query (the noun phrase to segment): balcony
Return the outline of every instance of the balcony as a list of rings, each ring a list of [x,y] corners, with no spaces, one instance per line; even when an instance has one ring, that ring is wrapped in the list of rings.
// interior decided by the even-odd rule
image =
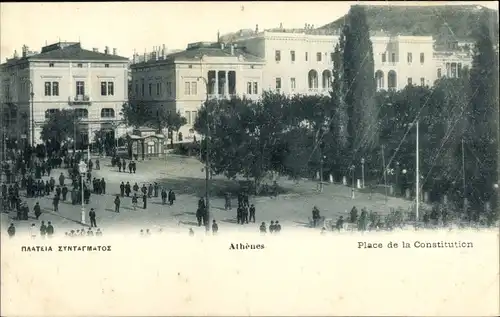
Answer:
[[[73,97],[68,97],[68,103],[71,105],[85,105],[85,104],[89,105],[92,103],[89,96],[87,95],[77,95]]]

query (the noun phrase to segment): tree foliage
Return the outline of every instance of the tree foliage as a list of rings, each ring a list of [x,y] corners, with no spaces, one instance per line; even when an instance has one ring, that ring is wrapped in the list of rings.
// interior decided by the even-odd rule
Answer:
[[[345,38],[345,42],[342,57],[343,70],[342,68],[343,87],[349,120],[348,123],[348,133],[350,138],[351,152],[354,161],[364,156],[364,153],[374,148],[378,142],[378,127],[377,123],[378,115],[378,111],[374,99],[376,88],[374,76],[374,65],[373,50],[365,14],[364,7],[355,5],[351,7],[347,17],[347,22],[343,31]]]
[[[181,126],[185,125],[187,122],[186,118],[181,116],[180,112],[175,112],[161,106],[149,106],[142,102],[135,103],[125,103],[122,107],[122,111],[124,118],[128,125],[136,128],[143,127],[149,127],[155,129],[159,132],[165,128],[175,131],[179,130]]]
[[[77,139],[81,132],[81,129],[78,124],[79,119],[76,115],[76,113],[74,110],[64,109],[62,110],[58,110],[54,112],[49,115],[47,121],[43,124],[41,134],[41,138],[46,144],[51,143],[53,147],[59,147],[65,143],[70,143],[75,142],[74,138],[76,133]]]

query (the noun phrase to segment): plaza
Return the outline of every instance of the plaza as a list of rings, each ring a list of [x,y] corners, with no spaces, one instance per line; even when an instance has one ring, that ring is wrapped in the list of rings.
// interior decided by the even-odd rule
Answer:
[[[161,229],[166,232],[187,232],[190,227],[196,232],[204,232],[206,228],[197,226],[195,214],[198,198],[205,196],[205,173],[202,165],[196,158],[170,155],[163,159],[153,159],[137,162],[137,173],[119,172],[117,167],[111,167],[110,158],[100,158],[100,170],[92,169],[92,178],[104,178],[106,182],[106,195],[91,194],[90,203],[85,206],[86,228],[90,224],[88,213],[92,207],[96,211],[97,225],[104,233],[125,231],[138,234],[141,229],[150,229],[153,234]],[[220,233],[234,230],[258,233],[260,223],[278,220],[285,231],[294,230],[311,230],[309,223],[312,207],[317,206],[323,217],[336,221],[342,214],[346,220],[349,212],[354,205],[359,211],[364,207],[383,216],[390,212],[390,208],[402,207],[406,211],[412,202],[400,198],[388,197],[387,203],[384,194],[363,192],[356,192],[355,200],[351,198],[351,188],[340,184],[326,184],[322,193],[317,191],[317,182],[306,180],[295,182],[283,176],[276,181],[283,192],[276,197],[250,196],[250,203],[256,206],[256,224],[236,225],[236,196],[232,195],[232,210],[224,210],[224,192],[238,185],[238,180],[229,180],[221,176],[215,176],[210,181],[210,206],[211,218],[218,222]],[[27,202],[30,209],[30,219],[26,221],[15,221],[15,212],[1,213],[2,232],[13,222],[19,235],[23,235],[32,223],[39,225],[40,221],[51,221],[55,228],[56,235],[59,236],[70,230],[81,229],[81,205],[72,205],[70,201],[60,202],[59,211],[54,213],[52,203],[53,193],[49,196],[34,198],[22,198]],[[135,182],[141,187],[156,183],[167,190],[172,189],[176,195],[176,200],[173,206],[162,204],[160,197],[148,199],[147,209],[142,209],[142,201],[139,200],[138,208],[134,211],[130,197],[121,198],[120,214],[114,211],[114,198],[120,191],[119,184],[128,182],[133,186]],[[33,207],[38,200],[43,212],[37,222],[33,216]],[[53,169],[50,176],[57,180],[61,172],[65,174],[68,185],[67,169]],[[43,176],[44,181],[51,177]]]

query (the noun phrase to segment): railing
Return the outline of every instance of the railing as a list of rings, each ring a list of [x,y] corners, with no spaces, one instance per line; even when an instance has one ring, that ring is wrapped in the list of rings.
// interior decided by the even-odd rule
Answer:
[[[77,95],[73,97],[68,97],[68,101],[70,105],[77,104],[91,104],[91,100],[89,96],[87,95]]]

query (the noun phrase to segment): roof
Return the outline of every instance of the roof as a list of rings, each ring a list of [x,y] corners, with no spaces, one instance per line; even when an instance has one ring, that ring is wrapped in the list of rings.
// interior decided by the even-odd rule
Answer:
[[[25,60],[47,60],[51,61],[64,60],[99,61],[112,61],[129,62],[128,58],[116,55],[108,54],[86,50],[81,47],[80,43],[56,43],[42,48],[42,52],[37,54],[17,59],[11,59],[6,63],[16,63]]]
[[[243,57],[243,61],[246,62],[264,63],[264,59],[246,52],[244,48],[238,47],[234,48],[234,56],[231,52],[231,48],[227,44],[223,50],[220,43],[212,43],[209,45],[199,43],[201,44],[196,47],[191,47],[186,50],[174,53],[167,55],[166,59],[162,60],[150,60],[145,63],[143,62],[137,63],[134,65],[143,64],[153,64],[157,62],[161,62],[192,61],[199,61],[203,56],[212,57],[237,57],[241,55]]]

